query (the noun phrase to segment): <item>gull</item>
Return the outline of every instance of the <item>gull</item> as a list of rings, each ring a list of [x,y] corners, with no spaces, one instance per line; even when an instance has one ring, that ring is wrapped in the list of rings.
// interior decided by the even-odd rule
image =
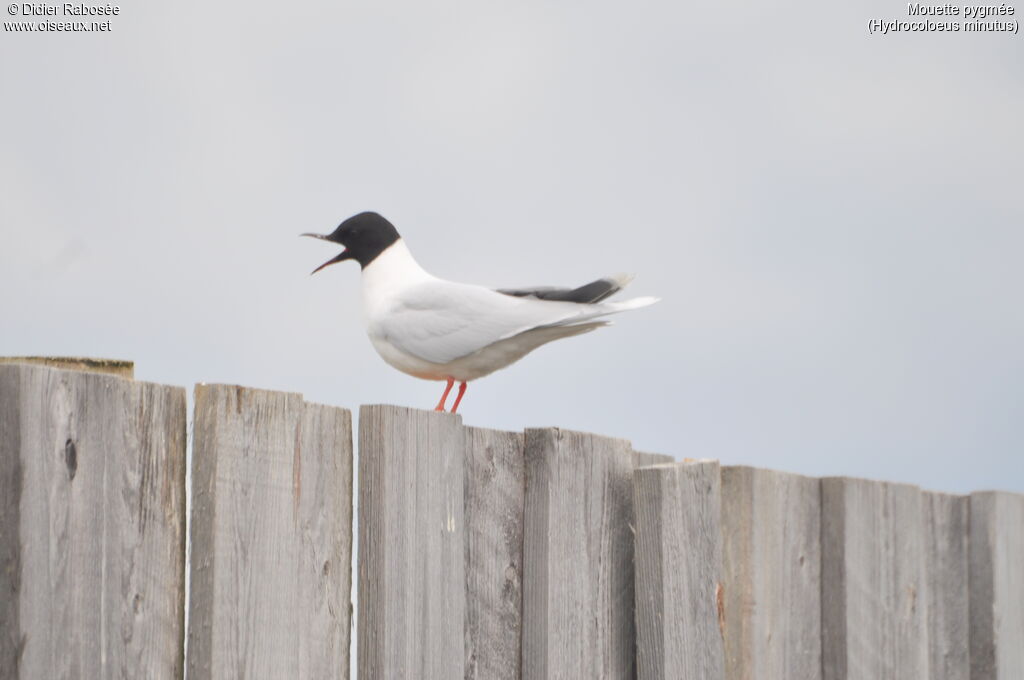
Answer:
[[[540,346],[555,340],[583,334],[610,323],[601,317],[654,304],[659,298],[641,297],[615,302],[603,301],[633,280],[629,274],[605,277],[576,288],[549,287],[497,289],[445,280],[429,274],[416,261],[396,229],[387,219],[374,212],[364,212],[346,219],[330,234],[301,234],[345,246],[342,252],[313,270],[312,274],[344,260],[357,260],[362,270],[362,298],[366,331],[375,350],[391,367],[417,378],[447,382],[436,410],[441,412],[455,381],[461,382],[451,413],[457,412],[469,382],[505,368]]]

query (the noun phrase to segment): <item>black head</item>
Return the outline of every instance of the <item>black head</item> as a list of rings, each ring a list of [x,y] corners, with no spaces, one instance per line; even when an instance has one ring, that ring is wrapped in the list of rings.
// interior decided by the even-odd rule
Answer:
[[[378,213],[372,212],[363,212],[344,220],[330,235],[308,234],[303,235],[340,244],[346,248],[340,254],[315,269],[314,273],[332,264],[350,259],[356,260],[362,268],[366,267],[382,252],[398,240],[400,236],[392,224]]]

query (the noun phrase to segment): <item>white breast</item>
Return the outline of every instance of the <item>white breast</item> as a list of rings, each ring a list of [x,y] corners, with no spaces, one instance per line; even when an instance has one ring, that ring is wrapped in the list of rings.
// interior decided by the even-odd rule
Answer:
[[[435,278],[420,267],[411,254],[403,239],[399,239],[376,258],[362,271],[362,294],[364,322],[369,339],[377,352],[388,364],[405,373],[425,379],[443,379],[447,378],[438,374],[437,367],[398,349],[388,342],[380,330],[380,321],[393,309],[400,294],[408,288]]]

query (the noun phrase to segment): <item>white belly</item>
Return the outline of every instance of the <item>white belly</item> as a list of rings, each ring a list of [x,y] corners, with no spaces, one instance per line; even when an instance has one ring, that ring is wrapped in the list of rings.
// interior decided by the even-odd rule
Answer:
[[[487,375],[509,365],[523,356],[528,350],[520,352],[510,352],[499,347],[505,343],[496,343],[477,352],[445,364],[434,363],[414,356],[397,348],[386,340],[371,336],[370,340],[378,353],[389,365],[405,373],[422,379],[433,380],[446,380],[450,378],[460,381],[470,381]]]
[[[372,344],[381,357],[394,368],[410,375],[426,380],[446,380],[450,378],[460,381],[470,381],[487,375],[510,365],[541,345],[554,340],[588,332],[607,323],[599,321],[579,325],[541,328],[531,330],[489,345],[473,353],[444,364],[430,362],[403,351],[380,336],[369,335]]]

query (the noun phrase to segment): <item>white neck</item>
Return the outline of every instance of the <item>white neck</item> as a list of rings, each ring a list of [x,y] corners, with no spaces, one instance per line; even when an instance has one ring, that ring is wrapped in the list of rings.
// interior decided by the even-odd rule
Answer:
[[[404,289],[435,278],[423,269],[415,260],[403,240],[399,239],[380,254],[362,271],[362,286],[364,305],[367,312],[372,314],[378,305],[386,304],[392,296]]]

